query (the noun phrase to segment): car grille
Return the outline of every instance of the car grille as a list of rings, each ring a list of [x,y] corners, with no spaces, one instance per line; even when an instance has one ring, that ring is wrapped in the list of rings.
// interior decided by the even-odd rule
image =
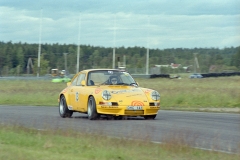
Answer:
[[[150,105],[148,106],[154,106],[156,105],[152,102],[148,104]]]
[[[118,103],[116,102],[111,102],[112,104],[112,106],[118,106]]]

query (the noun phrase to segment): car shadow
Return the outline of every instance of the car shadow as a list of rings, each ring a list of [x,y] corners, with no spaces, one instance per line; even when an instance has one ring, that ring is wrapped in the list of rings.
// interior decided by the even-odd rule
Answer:
[[[109,116],[101,115],[100,118],[96,119],[99,120],[146,120],[142,117],[125,117],[127,116],[123,117],[118,116],[120,117]],[[74,116],[71,118],[82,119],[88,119],[88,116],[84,115],[82,116]]]

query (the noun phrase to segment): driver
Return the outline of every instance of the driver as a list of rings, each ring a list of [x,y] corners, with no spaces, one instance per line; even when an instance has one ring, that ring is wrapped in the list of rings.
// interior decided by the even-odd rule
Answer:
[[[118,77],[110,77],[110,83],[113,84],[117,84],[118,83],[117,78]]]

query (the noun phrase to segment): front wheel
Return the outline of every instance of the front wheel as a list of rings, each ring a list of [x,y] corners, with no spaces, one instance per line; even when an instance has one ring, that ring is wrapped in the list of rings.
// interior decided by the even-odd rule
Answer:
[[[99,114],[97,112],[96,107],[96,103],[94,97],[91,96],[88,101],[88,119],[93,120],[94,120],[99,118]]]
[[[64,96],[62,96],[60,97],[59,108],[59,113],[62,118],[69,117],[69,119],[72,115],[73,113],[74,112],[68,109],[66,101]]]
[[[156,115],[147,115],[143,117],[147,120],[151,120],[155,119]]]

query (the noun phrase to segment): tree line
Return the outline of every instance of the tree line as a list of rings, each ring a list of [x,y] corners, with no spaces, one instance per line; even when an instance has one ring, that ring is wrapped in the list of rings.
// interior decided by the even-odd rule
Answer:
[[[197,55],[199,66],[199,72],[208,74],[210,66],[214,65],[219,67],[214,72],[231,71],[240,71],[240,46],[236,47],[227,47],[223,49],[215,48],[179,48],[157,49],[149,49],[149,69],[157,65],[181,64],[180,72],[185,72],[181,67],[188,66],[194,66],[194,53],[198,53]],[[10,42],[0,42],[0,75],[19,75],[28,73],[33,74],[37,74],[38,52],[38,48],[39,44],[31,44],[19,42],[18,43],[14,43]],[[44,75],[50,73],[51,69],[56,68],[63,70],[67,67],[68,72],[72,74],[76,74],[77,62],[77,44],[58,44],[60,43],[48,44],[46,43],[41,45],[40,75]],[[102,68],[112,68],[113,59],[113,48],[87,45],[81,45],[80,48],[79,69]],[[115,63],[117,68],[118,60],[122,62],[125,55],[127,69],[138,69],[145,68],[146,64],[146,55],[147,49],[143,47],[123,47],[125,46],[115,48]],[[28,70],[30,58],[34,67],[30,67],[30,71]],[[164,72],[171,72],[173,71],[167,70]],[[67,53],[65,58],[64,53]]]

